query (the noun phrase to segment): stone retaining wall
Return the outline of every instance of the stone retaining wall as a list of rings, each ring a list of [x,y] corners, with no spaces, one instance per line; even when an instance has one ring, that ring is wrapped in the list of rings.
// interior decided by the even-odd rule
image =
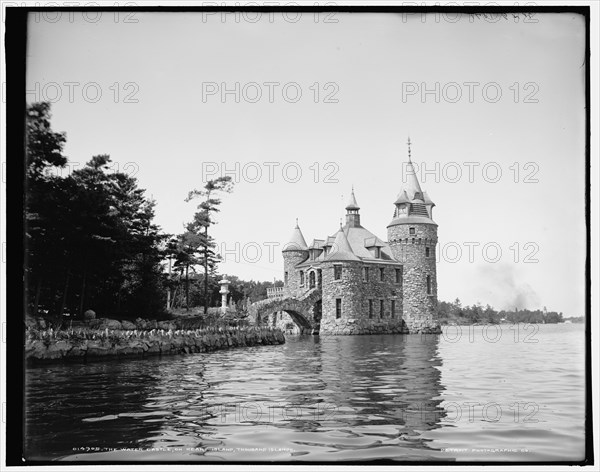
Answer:
[[[30,363],[50,361],[86,360],[131,357],[145,357],[153,355],[164,355],[205,352],[244,346],[269,345],[285,344],[285,338],[281,330],[270,328],[244,328],[165,331],[161,330],[142,331],[134,330],[94,330],[90,329],[80,330],[64,330],[54,331],[50,329],[42,331],[30,328],[26,331],[25,348],[25,360]]]

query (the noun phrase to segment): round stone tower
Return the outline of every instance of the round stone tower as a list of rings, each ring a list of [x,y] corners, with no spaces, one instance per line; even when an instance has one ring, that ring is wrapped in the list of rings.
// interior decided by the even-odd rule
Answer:
[[[421,188],[411,160],[410,138],[408,144],[408,161],[405,166],[403,184],[396,200],[393,219],[388,226],[388,243],[395,259],[403,264],[402,288],[403,294],[403,318],[410,332],[439,332],[439,325],[436,318],[437,302],[436,250],[437,238],[437,225],[432,218],[432,210],[435,205]]]
[[[300,271],[295,266],[305,261],[308,257],[308,247],[301,231],[298,225],[298,221],[296,221],[296,225],[288,243],[286,243],[282,250],[284,262],[284,287],[287,292],[293,295],[299,292],[301,285],[306,285],[306,280],[302,281]]]

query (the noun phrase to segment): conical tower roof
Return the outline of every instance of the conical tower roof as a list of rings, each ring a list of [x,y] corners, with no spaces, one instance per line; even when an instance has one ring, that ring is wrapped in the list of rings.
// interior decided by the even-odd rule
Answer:
[[[332,247],[332,252],[326,257],[325,261],[360,261],[359,257],[355,255],[342,228],[340,228],[336,235],[335,240]]]
[[[347,210],[359,210],[360,208],[357,203],[354,192],[354,188],[352,187],[351,195],[345,208]]]
[[[396,207],[394,218],[388,227],[393,225],[414,223],[435,224],[431,216],[431,210],[435,205],[427,194],[422,190],[416,174],[415,169],[411,160],[410,137],[408,143],[408,161],[404,167],[402,186],[395,202]]]
[[[405,191],[408,197],[412,202],[415,198],[422,199],[422,192],[412,161],[409,160],[405,168],[406,170],[404,174],[402,189]]]
[[[403,174],[402,185],[400,192],[398,196],[400,198],[403,192],[405,192],[410,202],[417,198],[418,200],[422,200],[422,192],[413,164],[411,160],[411,147],[410,149],[411,142],[409,137],[407,144],[408,144],[408,161],[404,168],[405,170]]]
[[[282,252],[289,251],[308,250],[308,246],[300,229],[297,220],[296,225],[292,234],[288,242],[284,247]]]

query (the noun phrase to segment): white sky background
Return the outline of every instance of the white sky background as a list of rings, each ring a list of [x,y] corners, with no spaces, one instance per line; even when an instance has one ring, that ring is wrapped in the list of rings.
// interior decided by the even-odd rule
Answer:
[[[439,225],[438,299],[488,303],[497,308],[549,308],[573,317],[584,315],[585,202],[585,20],[574,14],[536,14],[532,23],[510,18],[492,22],[463,15],[456,23],[435,15],[337,14],[324,24],[325,14],[304,13],[295,24],[278,12],[270,19],[266,12],[257,23],[235,17],[194,13],[135,14],[134,24],[105,11],[97,22],[84,21],[82,14],[30,18],[28,67],[28,101],[54,98],[52,128],[67,132],[66,155],[81,166],[95,154],[108,153],[121,168],[130,161],[142,188],[157,200],[156,221],[166,232],[180,233],[195,211],[195,203],[183,202],[189,190],[203,186],[202,163],[226,163],[228,170],[251,163],[277,162],[271,183],[267,165],[257,183],[249,183],[242,172],[232,194],[223,196],[222,211],[212,232],[219,243],[231,251],[219,271],[246,279],[265,280],[282,279],[281,249],[298,218],[307,242],[335,233],[350,189],[354,184],[364,226],[385,240],[396,196],[402,185],[402,164],[406,159],[406,139],[410,133],[414,163],[447,171],[420,177],[422,186],[436,204],[434,219]],[[271,104],[264,84],[262,97],[257,103],[218,94],[202,98],[203,82],[235,84],[278,82]],[[283,84],[296,82],[303,92],[298,103],[288,103],[282,94]],[[441,90],[449,83],[477,82],[471,104],[468,87],[462,85],[462,98],[452,104],[456,89]],[[286,163],[297,163],[303,174],[296,184],[285,180],[281,169]],[[95,104],[82,96],[83,84],[98,83],[103,95]],[[500,181],[493,183],[481,173],[486,162],[502,169]],[[433,93],[421,98],[421,82],[431,88],[440,83],[440,103]],[[337,84],[336,103],[324,103],[329,81]],[[483,85],[494,82],[500,87],[503,96],[494,104],[495,89],[482,93]],[[420,92],[403,98],[403,83],[415,82]],[[134,87],[124,88],[127,82],[137,83],[136,103],[123,103]],[[494,247],[484,256],[481,246],[491,242],[503,252],[496,264]],[[478,163],[471,183],[464,161]],[[454,182],[453,162],[460,164],[463,176]],[[311,86],[317,81],[321,88],[317,104]],[[65,82],[76,82],[72,101]],[[477,244],[471,261],[466,243]],[[61,97],[57,99],[52,83],[61,84]],[[511,166],[516,162],[520,170],[517,183]],[[121,92],[116,102],[112,86],[116,82]],[[534,90],[537,103],[524,103]],[[256,246],[262,247],[262,256],[255,263]],[[516,104],[513,88],[516,81],[520,90]],[[523,182],[531,172],[538,183]],[[271,259],[268,244],[278,244]],[[255,170],[247,167],[247,177],[255,178]],[[332,169],[335,182],[325,182]],[[527,254],[539,262],[525,263]],[[493,167],[487,177],[496,177]]]

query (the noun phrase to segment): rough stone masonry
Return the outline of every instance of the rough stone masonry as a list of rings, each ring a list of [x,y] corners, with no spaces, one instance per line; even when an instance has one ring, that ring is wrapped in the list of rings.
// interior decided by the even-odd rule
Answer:
[[[284,269],[284,288],[269,290],[269,301],[256,303],[251,312],[258,323],[266,323],[287,331],[292,323],[301,333],[346,335],[380,333],[440,333],[440,326],[436,319],[437,293],[436,261],[437,225],[432,218],[433,202],[421,188],[411,160],[409,140],[409,159],[405,166],[403,185],[395,201],[392,221],[387,226],[388,242],[383,241],[361,225],[359,208],[353,189],[346,208],[346,223],[334,235],[321,239],[315,239],[308,246],[297,222],[290,240],[283,249]]]

